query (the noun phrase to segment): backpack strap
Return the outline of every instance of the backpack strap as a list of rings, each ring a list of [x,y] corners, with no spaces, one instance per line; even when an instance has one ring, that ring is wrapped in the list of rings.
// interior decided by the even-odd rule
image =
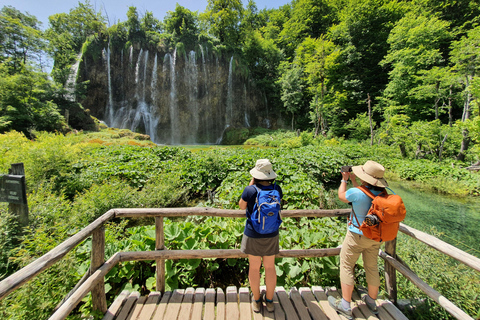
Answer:
[[[367,188],[365,186],[361,185],[361,186],[356,187],[363,192],[369,197],[373,200],[376,196]],[[357,223],[357,225],[356,227],[352,220],[353,219],[349,219],[349,225],[353,225],[354,227],[359,228],[360,226],[360,224],[353,208],[353,204],[352,206],[352,214],[355,219]],[[384,191],[378,195],[384,194],[383,193],[387,194],[387,193],[384,189]]]

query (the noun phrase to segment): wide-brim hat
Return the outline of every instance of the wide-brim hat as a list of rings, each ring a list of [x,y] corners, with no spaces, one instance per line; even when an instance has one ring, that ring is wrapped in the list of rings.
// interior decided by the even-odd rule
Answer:
[[[382,188],[388,187],[388,183],[383,177],[385,172],[385,168],[380,164],[374,161],[369,160],[362,166],[353,166],[352,169],[353,172],[357,177],[373,186],[384,187]]]
[[[258,159],[254,168],[250,170],[250,174],[256,179],[261,180],[272,180],[276,178],[277,176],[275,172],[273,170],[272,165],[268,159]]]

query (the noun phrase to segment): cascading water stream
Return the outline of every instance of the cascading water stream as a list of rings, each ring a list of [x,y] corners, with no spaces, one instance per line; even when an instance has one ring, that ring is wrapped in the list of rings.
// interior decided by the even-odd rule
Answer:
[[[170,56],[170,80],[171,84],[170,93],[170,114],[171,122],[170,120],[171,130],[171,144],[175,144],[179,143],[178,138],[178,130],[180,129],[178,123],[178,118],[176,96],[176,72],[175,68],[176,60],[176,47],[173,53],[173,56]]]
[[[75,62],[71,67],[70,69],[70,73],[65,85],[66,88],[69,93],[67,95],[67,99],[74,101],[75,99],[75,86],[78,73],[79,66],[82,59],[82,53],[80,52],[77,56]]]
[[[230,126],[232,121],[233,115],[233,91],[232,87],[233,79],[232,71],[233,59],[233,55],[230,60],[229,66],[228,79],[227,103],[226,114],[226,126]]]

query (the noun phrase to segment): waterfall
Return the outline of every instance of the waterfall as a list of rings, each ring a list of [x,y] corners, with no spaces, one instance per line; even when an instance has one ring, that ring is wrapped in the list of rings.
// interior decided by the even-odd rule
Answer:
[[[202,61],[203,78],[204,86],[205,104],[204,104],[206,111],[211,105],[208,87],[208,80],[207,82],[208,73],[207,75],[205,56],[203,48],[201,45],[199,45],[200,51],[201,49]],[[210,128],[211,128],[213,123],[212,118],[212,117],[207,114],[204,118],[205,120],[205,132],[207,141],[211,141],[212,137],[211,136],[212,134]]]
[[[71,66],[69,75],[66,82],[65,87],[67,89],[68,93],[66,96],[68,100],[75,101],[75,86],[78,73],[79,66],[82,59],[82,53],[80,52],[77,56],[74,64]]]
[[[170,126],[171,144],[178,144],[178,135],[179,137],[178,131],[180,128],[178,124],[178,114],[176,98],[176,72],[175,68],[176,60],[176,47],[173,53],[173,56],[170,56],[170,86],[171,84],[170,93]]]
[[[112,124],[113,120],[113,111],[114,113],[113,107],[114,109],[113,102],[112,90],[111,71],[111,57],[110,44],[109,42],[107,49],[107,69],[108,75],[107,73],[108,83],[108,103],[107,107],[108,123]]]
[[[196,143],[195,139],[197,135],[199,127],[199,120],[198,95],[198,72],[196,62],[196,56],[195,51],[190,51],[189,56],[187,60],[186,66],[186,70],[187,84],[189,100],[189,108],[190,114],[192,118],[192,127],[190,127],[190,132],[194,134],[189,135],[188,144]]]
[[[155,55],[154,61],[154,65],[152,71],[151,90],[151,97],[153,105],[155,105],[156,101],[156,89],[158,76],[157,71],[158,66],[157,59],[157,52]]]
[[[129,53],[129,62],[130,66],[132,66],[133,54],[133,46],[130,46]]]
[[[233,61],[233,55],[230,60],[229,66],[228,79],[227,103],[226,112],[226,125],[231,125],[232,120],[233,116],[233,87],[232,89],[233,83],[232,69]]]
[[[252,81],[234,75],[235,64],[234,57],[221,57],[212,52],[209,57],[205,46],[198,45],[196,50],[165,52],[144,47],[137,50],[130,46],[126,49],[115,51],[110,43],[103,51],[103,58],[87,72],[79,73],[79,81],[91,81],[92,85],[88,87],[84,107],[90,109],[93,115],[104,121],[111,127],[122,128],[149,135],[153,142],[171,144],[199,144],[220,143],[228,130],[234,128],[258,126],[271,126],[265,118],[266,109],[261,96],[254,85],[250,86],[246,81]],[[98,67],[102,68],[103,77],[97,74]],[[82,58],[93,61],[90,56]],[[97,102],[103,100],[103,106]]]
[[[250,123],[249,123],[247,111],[247,91],[245,83],[244,86],[244,122],[246,123],[244,123],[246,127],[250,127]]]

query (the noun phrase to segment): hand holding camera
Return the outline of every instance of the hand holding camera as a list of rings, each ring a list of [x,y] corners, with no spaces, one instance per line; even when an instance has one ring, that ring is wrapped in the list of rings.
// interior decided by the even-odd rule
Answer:
[[[348,166],[348,165],[346,166],[342,166],[341,168],[341,172],[352,172],[352,166]]]

